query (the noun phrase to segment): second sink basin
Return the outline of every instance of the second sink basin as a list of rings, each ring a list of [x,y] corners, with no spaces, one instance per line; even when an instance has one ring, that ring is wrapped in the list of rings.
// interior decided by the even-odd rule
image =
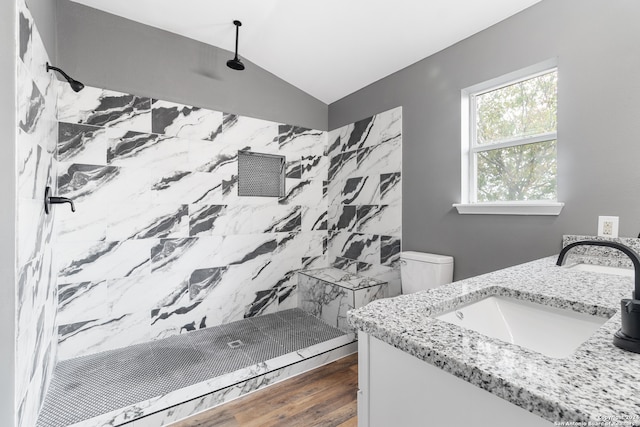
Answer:
[[[569,356],[599,328],[608,318],[601,317],[580,313],[566,309],[561,309],[527,301],[499,296],[490,296],[480,300],[441,314],[434,317],[464,328],[473,330],[487,336],[518,345],[554,358],[564,358]]]

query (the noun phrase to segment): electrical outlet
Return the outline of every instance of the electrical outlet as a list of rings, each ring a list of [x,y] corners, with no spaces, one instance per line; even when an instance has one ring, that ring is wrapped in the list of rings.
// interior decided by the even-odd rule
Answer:
[[[610,237],[614,238],[618,237],[619,217],[615,216],[598,216],[598,236],[603,237]]]

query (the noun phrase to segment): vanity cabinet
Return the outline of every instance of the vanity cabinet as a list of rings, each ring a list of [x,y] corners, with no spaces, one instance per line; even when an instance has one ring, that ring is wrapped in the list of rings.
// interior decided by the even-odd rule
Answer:
[[[462,427],[476,426],[509,427],[550,427],[554,424],[489,392],[469,383],[365,333],[360,331],[358,345],[358,370],[359,380],[358,403],[358,427],[386,427],[390,426],[415,427],[433,426]]]

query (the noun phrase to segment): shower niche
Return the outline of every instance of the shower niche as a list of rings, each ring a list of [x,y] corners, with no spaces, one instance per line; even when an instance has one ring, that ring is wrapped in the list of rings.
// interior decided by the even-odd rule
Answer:
[[[286,193],[285,185],[286,157],[282,155],[277,155],[244,151],[238,151],[238,196],[245,196],[268,197],[284,197]]]

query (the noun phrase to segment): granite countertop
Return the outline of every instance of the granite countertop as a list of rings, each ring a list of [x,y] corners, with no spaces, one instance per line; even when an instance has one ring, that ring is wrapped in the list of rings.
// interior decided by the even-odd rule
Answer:
[[[619,349],[612,344],[613,335],[620,327],[620,300],[632,296],[633,278],[598,273],[577,271],[556,266],[554,256],[460,281],[423,292],[375,301],[366,306],[349,312],[348,319],[352,326],[412,355],[444,370],[552,422],[571,421],[601,423],[606,420],[613,420],[615,425],[640,425],[640,355]],[[480,299],[487,295],[502,295],[611,318],[568,358],[557,359],[465,329],[431,317],[465,303]]]

